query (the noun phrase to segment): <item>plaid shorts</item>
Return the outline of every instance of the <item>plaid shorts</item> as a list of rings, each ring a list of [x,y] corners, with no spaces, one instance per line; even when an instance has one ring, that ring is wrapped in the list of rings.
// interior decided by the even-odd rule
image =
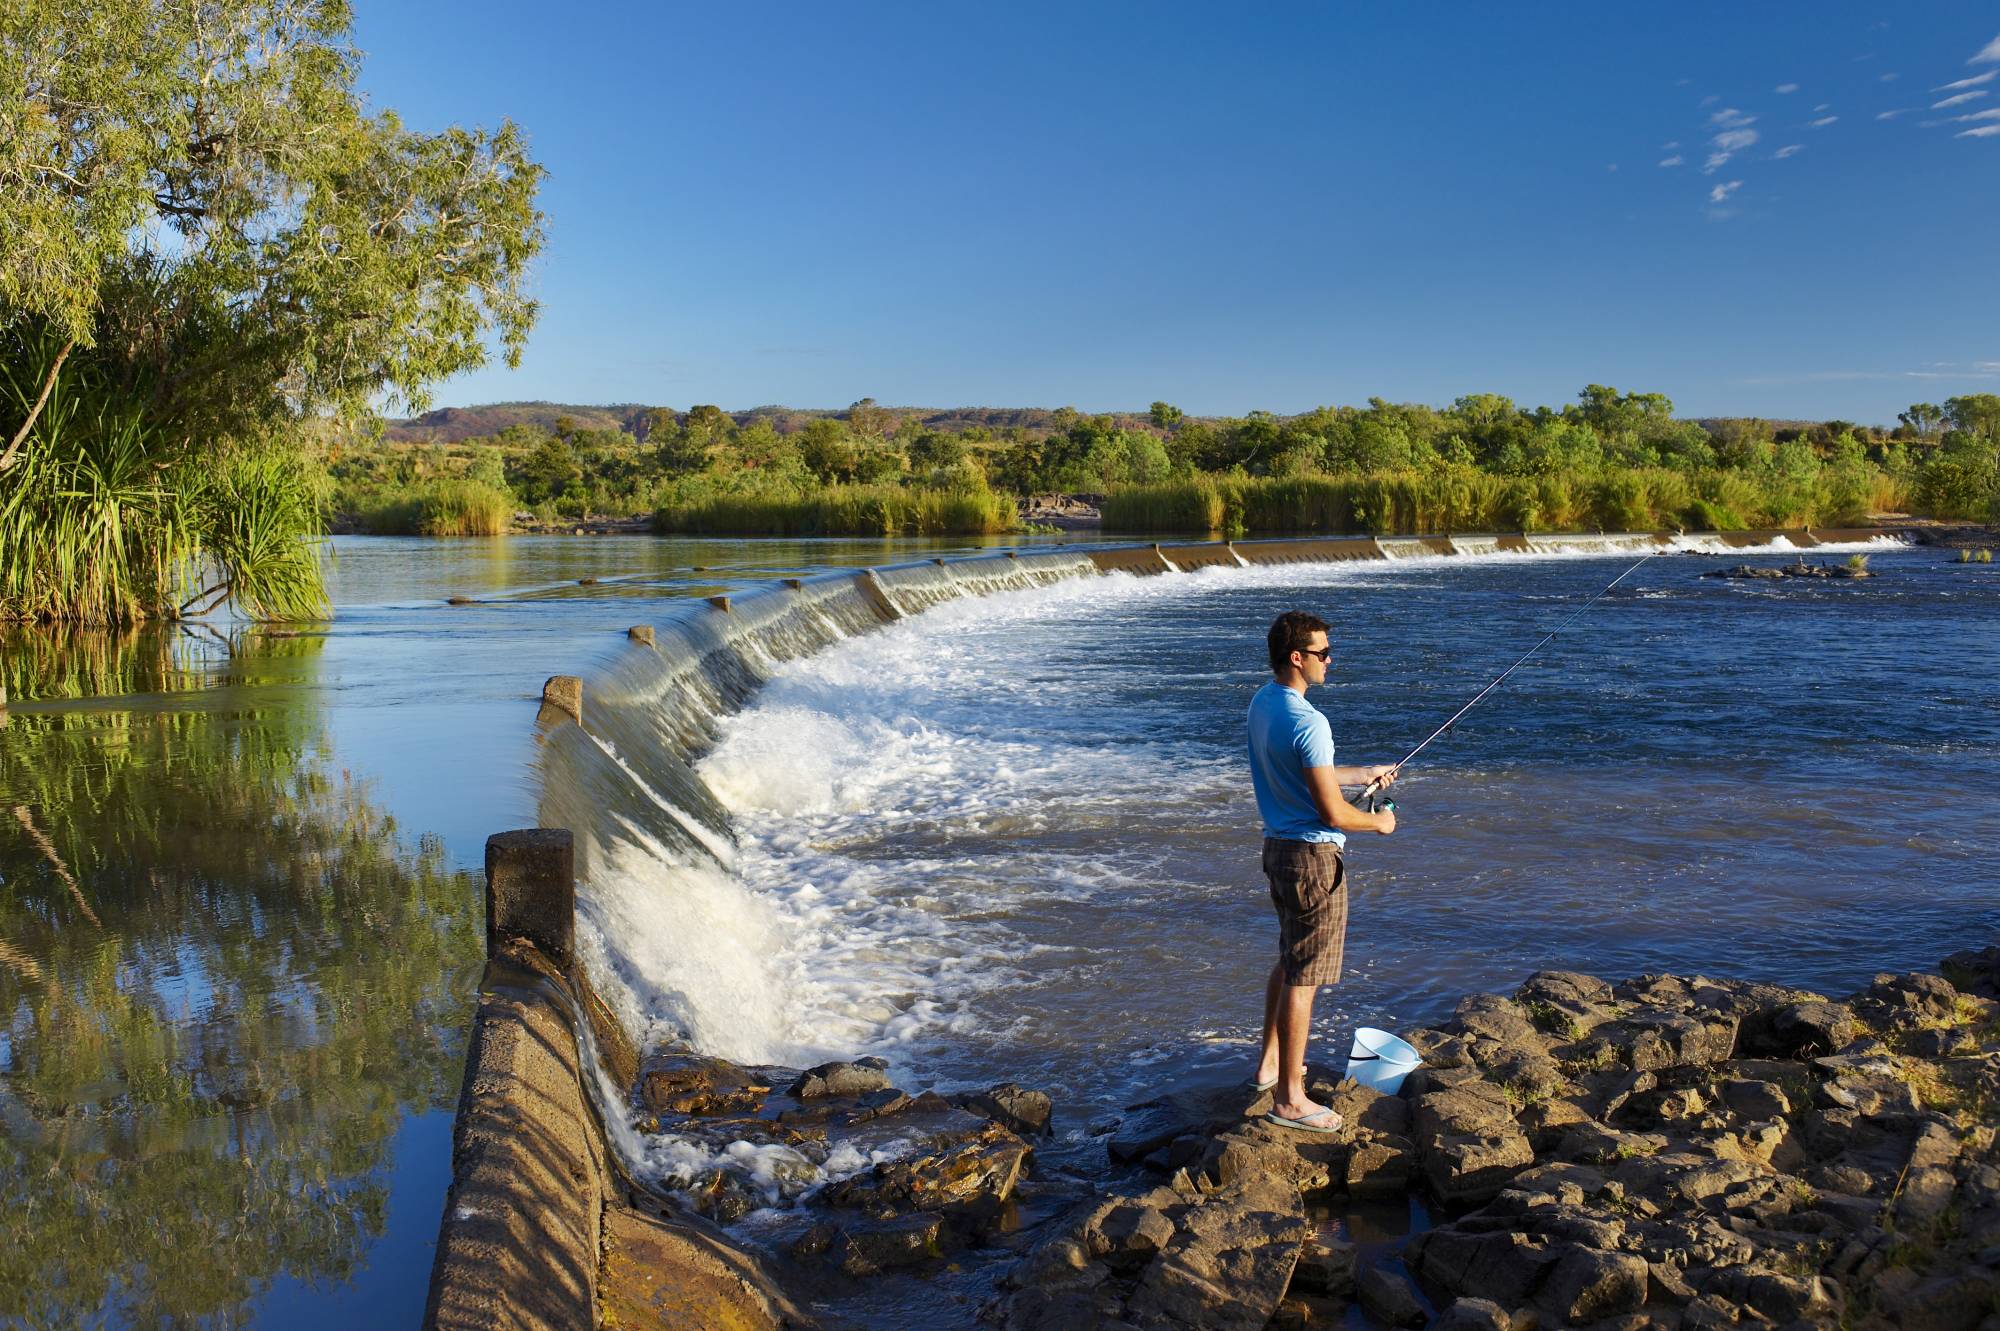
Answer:
[[[1341,975],[1348,906],[1344,860],[1339,847],[1329,842],[1306,842],[1266,838],[1263,843],[1262,863],[1279,920],[1280,958],[1287,986],[1313,986],[1336,983]]]

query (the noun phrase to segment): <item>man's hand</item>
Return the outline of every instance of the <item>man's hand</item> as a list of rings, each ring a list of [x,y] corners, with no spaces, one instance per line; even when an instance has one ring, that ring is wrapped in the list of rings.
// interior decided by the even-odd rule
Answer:
[[[1380,810],[1372,816],[1377,820],[1373,830],[1377,833],[1383,835],[1389,835],[1395,832],[1397,824],[1396,811],[1392,808]]]
[[[1393,784],[1396,779],[1397,767],[1393,765],[1376,765],[1368,768],[1370,784],[1385,787]]]

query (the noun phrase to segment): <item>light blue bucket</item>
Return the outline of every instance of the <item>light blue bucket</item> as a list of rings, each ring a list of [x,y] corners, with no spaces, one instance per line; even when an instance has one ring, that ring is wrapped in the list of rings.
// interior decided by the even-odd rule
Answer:
[[[1386,1095],[1396,1094],[1406,1076],[1421,1064],[1421,1057],[1416,1049],[1392,1033],[1375,1028],[1359,1027],[1355,1031],[1345,1075],[1360,1085],[1371,1087]]]

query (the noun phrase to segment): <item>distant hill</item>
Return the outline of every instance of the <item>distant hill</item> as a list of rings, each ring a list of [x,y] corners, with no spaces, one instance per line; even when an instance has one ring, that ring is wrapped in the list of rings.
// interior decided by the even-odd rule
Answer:
[[[646,435],[649,404],[582,405],[545,402],[515,402],[438,409],[414,418],[389,422],[384,433],[389,440],[410,443],[450,443],[499,433],[514,424],[531,424],[551,431],[564,416],[587,430],[622,430],[643,441]],[[996,431],[1016,426],[1040,433],[1054,429],[1058,412],[1049,408],[956,407],[952,408],[879,406],[874,410],[897,420],[915,416],[928,428],[952,433],[977,426]],[[730,413],[740,426],[759,419],[769,420],[780,433],[795,433],[812,419],[825,417],[846,420],[849,409],[817,409],[764,405]],[[1083,413],[1109,415],[1119,428],[1138,428],[1150,423],[1146,412]],[[1767,419],[1764,424],[1773,431],[1805,430],[1818,421]],[[1712,432],[1725,421],[1746,418],[1702,417],[1693,422]]]
[[[651,408],[638,404],[619,404],[604,406],[576,405],[545,402],[516,402],[437,409],[414,418],[389,422],[384,436],[392,441],[416,443],[449,443],[496,434],[515,424],[536,425],[552,431],[560,418],[567,417],[585,429],[623,430],[636,434],[643,433],[645,415]]]
[[[417,417],[389,422],[384,431],[387,440],[410,443],[448,443],[497,434],[515,424],[528,424],[551,430],[565,416],[584,429],[623,430],[643,440],[651,406],[640,404],[584,405],[537,401],[441,408]],[[898,419],[915,416],[928,428],[954,432],[978,425],[997,430],[1012,426],[1045,431],[1053,428],[1057,411],[1047,408],[931,407],[877,407],[878,411]],[[799,409],[776,405],[765,405],[730,413],[740,426],[758,419],[768,419],[780,433],[794,433],[814,418],[828,417],[846,420],[848,409]],[[1107,412],[1121,429],[1147,423],[1146,412]]]

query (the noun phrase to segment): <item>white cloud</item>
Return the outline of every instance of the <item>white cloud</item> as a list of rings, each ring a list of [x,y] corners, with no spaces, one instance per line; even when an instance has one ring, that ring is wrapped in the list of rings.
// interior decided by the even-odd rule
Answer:
[[[1991,108],[1985,110],[1952,117],[1938,123],[1942,124],[1976,122],[1995,120],[2000,120],[2000,108]]]
[[[1679,141],[1669,141],[1661,145],[1661,151],[1672,151],[1677,149],[1681,146]]]
[[[1834,123],[1840,118],[1836,115],[1827,115],[1809,122],[1808,127],[1813,128],[1821,128]]]
[[[1879,121],[1886,121],[1891,120],[1908,112],[1910,108],[1900,108],[1878,113],[1874,118]]]
[[[1720,204],[1727,200],[1743,183],[1740,179],[1718,184],[1711,189],[1709,198],[1711,203]]]
[[[1753,145],[1759,141],[1759,132],[1745,128],[1735,128],[1716,134],[1712,140],[1713,145],[1718,149],[1734,152]]]
[[[1791,144],[1780,148],[1773,154],[1774,160],[1783,160],[1801,151],[1804,145],[1798,144]]]
[[[1778,84],[1774,91],[1780,95],[1793,93],[1799,90],[1799,85],[1795,83]]]
[[[1815,106],[1814,109],[1815,113],[1823,113],[1828,111],[1832,108],[1830,103],[1823,103]]]
[[[1661,167],[1674,167],[1682,165],[1685,159],[1681,154],[1675,154],[1662,160],[1657,164]]]
[[[1933,110],[1943,109],[1985,97],[1989,95],[1984,89],[1960,93],[1943,99],[1931,106]]]
[[[1757,117],[1747,115],[1733,107],[1725,107],[1709,116],[1710,124],[1726,128],[1745,126],[1756,122]]]
[[[1959,80],[1935,87],[1932,91],[1943,92],[1958,90],[1983,85],[1992,81],[2000,75],[2000,71],[1989,71],[1989,72]]]
[[[1954,137],[1963,137],[1982,138],[2000,135],[2000,124],[1993,124],[1960,131]]]
[[[1970,64],[1991,63],[2000,63],[2000,35],[1991,40],[1984,48],[1966,63]]]
[[[1697,104],[1699,108],[1705,108],[1721,99],[1718,95],[1711,94],[1703,97]]]
[[[1895,72],[1880,75],[1878,81],[1883,82],[1891,82],[1899,78],[1899,74]]]

